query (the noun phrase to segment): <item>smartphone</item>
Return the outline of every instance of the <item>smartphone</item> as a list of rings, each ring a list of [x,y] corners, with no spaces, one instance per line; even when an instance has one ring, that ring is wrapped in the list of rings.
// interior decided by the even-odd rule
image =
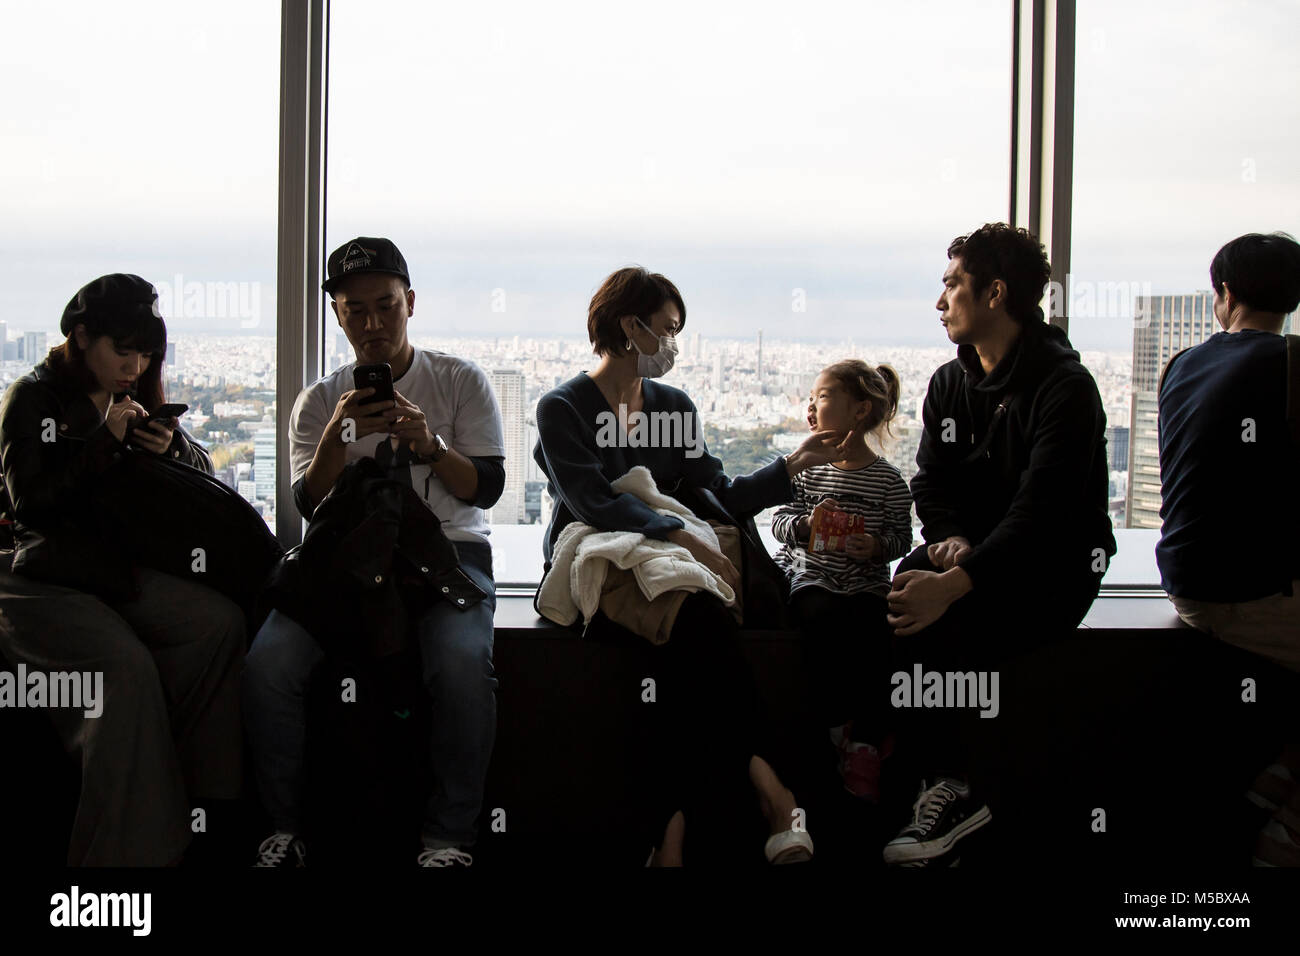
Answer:
[[[167,422],[172,418],[178,418],[188,410],[188,405],[177,403],[168,403],[162,405],[145,420],[144,424],[147,425],[157,421]]]
[[[385,362],[377,364],[359,365],[354,368],[354,387],[358,389],[373,387],[376,392],[364,400],[365,404],[381,401],[395,401],[391,366]]]

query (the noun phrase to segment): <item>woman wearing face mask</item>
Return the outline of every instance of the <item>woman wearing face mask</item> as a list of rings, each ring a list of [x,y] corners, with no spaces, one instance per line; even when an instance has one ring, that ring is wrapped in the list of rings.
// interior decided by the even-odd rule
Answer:
[[[555,511],[543,545],[548,569],[557,539],[566,525],[578,520],[600,531],[629,531],[678,544],[738,591],[741,574],[721,552],[689,531],[680,518],[660,514],[635,495],[616,493],[610,484],[638,465],[648,468],[658,488],[667,494],[684,486],[712,491],[729,511],[742,519],[792,498],[791,477],[806,468],[842,458],[847,434],[814,433],[794,452],[747,476],[730,479],[698,437],[696,446],[638,447],[600,427],[614,415],[619,422],[636,421],[635,414],[676,413],[689,423],[680,434],[703,436],[697,410],[685,392],[656,380],[671,371],[677,350],[675,336],[685,324],[686,308],[678,289],[665,277],[635,266],[610,274],[589,303],[588,336],[601,360],[595,371],[580,374],[541,397],[537,407],[538,443],[533,456],[547,476]],[[689,594],[679,611],[667,642],[653,649],[658,658],[657,711],[669,728],[670,765],[658,781],[661,818],[654,824],[658,846],[651,861],[661,865],[681,865],[687,820],[717,809],[710,805],[747,777],[772,834],[764,849],[770,862],[796,862],[811,858],[813,846],[807,833],[792,831],[797,803],[764,757],[761,707],[750,671],[738,643],[736,621],[719,599],[703,592]]]
[[[212,474],[208,453],[185,435],[174,418],[147,424],[144,420],[164,402],[161,367],[167,337],[152,285],[137,276],[116,273],[95,280],[77,292],[64,311],[61,327],[67,338],[36,367],[9,387],[0,404],[0,509],[12,523],[15,551],[0,562],[0,648],[9,669],[22,665],[28,673],[76,673],[92,680],[86,707],[50,707],[47,712],[66,748],[81,767],[82,788],[68,851],[68,865],[164,865],[177,862],[191,840],[192,809],[239,798],[242,748],[238,709],[239,669],[246,638],[241,608],[212,588],[133,564],[96,503],[110,469],[132,455],[163,456]],[[184,514],[140,515],[138,520],[184,523]]]

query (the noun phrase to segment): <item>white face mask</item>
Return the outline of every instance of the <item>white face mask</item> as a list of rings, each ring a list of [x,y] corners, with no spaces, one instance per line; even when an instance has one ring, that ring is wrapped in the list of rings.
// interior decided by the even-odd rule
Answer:
[[[678,350],[674,335],[658,336],[659,346],[654,354],[645,354],[633,339],[629,339],[638,353],[637,371],[639,376],[647,378],[657,378],[667,374],[673,367]],[[639,319],[635,321],[653,335],[653,330]]]

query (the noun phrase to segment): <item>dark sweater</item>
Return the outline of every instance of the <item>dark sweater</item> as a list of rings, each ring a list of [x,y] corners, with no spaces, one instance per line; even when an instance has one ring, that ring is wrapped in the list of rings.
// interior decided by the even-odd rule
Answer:
[[[1099,548],[1109,557],[1116,549],[1107,508],[1108,479],[1104,432],[1105,416],[1095,382],[1061,329],[1039,322],[1027,326],[1006,356],[986,375],[974,346],[960,345],[956,359],[940,367],[931,378],[923,409],[924,429],[917,455],[918,471],[910,485],[927,544],[958,534],[970,540],[973,552],[960,563],[977,589],[1011,597],[1025,594],[1025,587],[1050,588],[1064,577],[1077,581],[1095,574]],[[984,454],[971,463],[966,460],[992,426],[992,440]],[[1010,404],[994,424],[997,405],[1010,395]]]
[[[1219,332],[1203,343],[1173,357],[1158,400],[1163,529],[1156,551],[1163,589],[1173,596],[1212,602],[1248,601],[1288,591],[1300,571],[1294,549],[1299,512],[1291,495],[1300,474],[1285,415],[1286,383],[1285,338],[1255,329],[1233,333]]]
[[[749,475],[730,480],[723,472],[722,463],[705,449],[698,411],[682,390],[643,378],[644,413],[676,413],[691,423],[680,433],[697,438],[698,446],[688,450],[678,442],[676,447],[616,447],[621,441],[609,442],[608,417],[614,414],[595,382],[585,372],[545,394],[538,402],[536,416],[539,439],[533,457],[547,476],[555,510],[543,546],[548,567],[554,543],[565,526],[576,519],[603,531],[635,531],[660,541],[684,525],[680,518],[660,515],[634,495],[614,493],[610,484],[638,465],[648,468],[661,492],[672,495],[679,484],[711,490],[731,513],[742,520],[765,508],[789,501],[793,490],[782,458]]]

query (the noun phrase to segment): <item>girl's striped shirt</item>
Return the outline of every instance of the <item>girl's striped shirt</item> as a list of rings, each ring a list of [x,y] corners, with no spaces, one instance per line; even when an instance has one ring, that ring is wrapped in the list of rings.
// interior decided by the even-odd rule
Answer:
[[[898,469],[884,458],[879,457],[869,465],[853,470],[843,470],[830,464],[815,466],[796,475],[793,480],[794,498],[775,512],[772,524],[773,537],[783,545],[775,557],[790,579],[792,592],[802,587],[817,586],[841,594],[869,592],[885,596],[890,589],[889,563],[907,554],[912,548],[911,494]],[[852,558],[845,552],[807,552],[807,538],[797,538],[795,530],[799,517],[810,517],[814,508],[825,499],[836,499],[841,510],[863,516],[866,533],[878,536],[884,547],[884,560],[877,564],[865,564]]]

